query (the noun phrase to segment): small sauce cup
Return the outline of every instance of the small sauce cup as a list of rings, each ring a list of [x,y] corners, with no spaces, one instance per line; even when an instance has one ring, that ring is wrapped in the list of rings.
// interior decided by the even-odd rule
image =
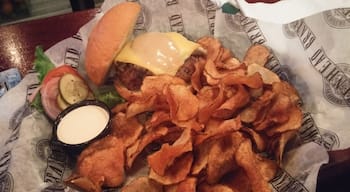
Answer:
[[[53,129],[53,139],[65,147],[72,155],[76,155],[89,144],[94,141],[107,135],[109,131],[111,122],[111,111],[105,103],[95,100],[85,100],[70,106],[60,113],[54,122]]]

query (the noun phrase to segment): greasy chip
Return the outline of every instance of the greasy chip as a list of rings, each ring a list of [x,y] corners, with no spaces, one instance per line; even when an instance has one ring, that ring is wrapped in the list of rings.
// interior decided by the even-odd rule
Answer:
[[[219,108],[214,111],[212,115],[213,117],[218,118],[227,119],[233,116],[237,111],[239,109],[243,107],[250,101],[250,97],[244,86],[240,85],[239,84],[237,92],[230,98],[225,101]]]
[[[133,180],[128,184],[121,189],[121,192],[163,192],[163,188],[162,185],[152,180],[147,177],[139,177]]]
[[[185,153],[189,151],[192,151],[191,129],[185,129],[180,137],[172,145],[166,144],[168,143],[163,144],[160,150],[150,155],[149,155],[147,159],[150,167],[154,172],[161,176],[165,174],[166,169],[173,164],[175,159]]]
[[[243,140],[244,139],[241,133],[237,132],[235,132],[231,134],[223,137],[219,139],[211,146],[208,157],[207,172],[207,177],[206,181],[210,184],[213,184],[218,182],[225,174],[238,168],[236,164],[234,155],[240,144]]]
[[[163,176],[161,176],[156,173],[151,169],[149,174],[149,178],[153,179],[158,182],[164,185],[168,185],[178,183],[186,179],[186,178],[190,171],[193,159],[193,156],[191,152],[188,152],[175,160],[172,165],[168,168]]]
[[[248,49],[246,54],[243,60],[245,64],[246,63],[248,65],[255,63],[261,66],[264,66],[269,58],[270,52],[266,47],[258,44],[255,44]]]
[[[241,130],[249,134],[250,137],[252,141],[253,141],[258,152],[262,152],[265,151],[266,148],[266,144],[265,140],[262,135],[258,134],[257,132],[250,128],[244,127],[242,127]]]
[[[203,184],[200,184],[198,188],[199,188],[199,191],[204,192],[236,192],[232,190],[232,189],[225,185],[221,184],[210,185],[206,183],[201,183]]]
[[[131,168],[133,163],[136,158],[142,151],[146,146],[155,140],[160,138],[168,133],[168,128],[166,127],[159,127],[158,129],[144,135],[126,150],[126,166],[129,168]]]
[[[111,130],[111,134],[122,140],[123,144],[124,144],[125,148],[129,146],[135,142],[141,134],[141,133],[143,129],[143,125],[139,123],[135,117],[134,117],[127,119],[125,114],[123,113],[118,113],[113,117],[112,121]]]
[[[259,168],[257,164],[257,160],[256,156],[253,152],[252,150],[252,146],[250,140],[246,140],[241,143],[235,155],[237,164],[244,169],[251,183],[252,191],[253,192],[270,192],[271,190],[270,185],[269,187],[268,181],[264,180],[264,176],[262,174],[259,170]]]
[[[279,82],[281,81],[277,74],[276,74],[268,69],[261,66],[257,64],[253,63],[253,64],[248,65],[247,72],[248,76],[250,76],[256,73],[259,73],[261,75],[262,79],[265,84],[271,84],[275,82]]]
[[[183,181],[177,184],[172,185],[168,186],[166,186],[165,191],[166,192],[196,192],[196,190],[197,178],[193,177],[188,177]]]
[[[174,119],[180,121],[186,121],[191,119],[195,117],[195,116],[198,112],[198,108],[199,102],[196,96],[190,91],[188,87],[181,85],[170,85],[165,89],[165,93],[170,109],[170,116]]]
[[[251,192],[251,183],[245,172],[242,168],[239,168],[239,169],[227,175],[226,176],[223,181],[223,184],[227,185],[230,188],[235,192],[237,191],[240,192]]]

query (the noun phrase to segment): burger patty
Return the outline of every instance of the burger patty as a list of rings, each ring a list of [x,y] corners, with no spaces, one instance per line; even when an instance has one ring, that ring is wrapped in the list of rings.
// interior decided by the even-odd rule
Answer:
[[[115,64],[116,72],[116,78],[121,81],[121,82],[124,86],[130,90],[139,90],[142,84],[143,80],[146,76],[152,75],[152,72],[146,69],[129,63],[118,62]],[[190,56],[179,69],[176,74],[176,76],[181,78],[188,82],[190,81],[192,74],[195,70],[194,63],[197,62],[198,58],[197,56]]]

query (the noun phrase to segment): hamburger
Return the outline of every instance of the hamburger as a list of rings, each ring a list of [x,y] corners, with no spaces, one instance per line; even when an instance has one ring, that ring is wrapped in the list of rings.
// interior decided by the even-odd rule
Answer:
[[[110,70],[114,67],[116,72],[116,78],[126,87],[131,90],[137,90],[140,86],[145,76],[150,75],[166,74],[179,76],[188,81],[190,73],[194,71],[193,61],[196,59],[194,55],[199,53],[201,49],[200,45],[187,39],[179,33],[172,32],[166,33],[154,32],[150,32],[131,38],[133,29],[142,7],[137,3],[125,2],[117,5],[110,9],[100,20],[93,29],[89,37],[86,52],[85,66],[88,77],[94,84],[98,86],[103,84]]]

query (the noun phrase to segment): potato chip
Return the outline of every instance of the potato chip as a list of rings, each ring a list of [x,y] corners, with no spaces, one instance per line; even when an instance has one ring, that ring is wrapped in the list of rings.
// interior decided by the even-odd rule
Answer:
[[[234,132],[229,135],[227,135],[217,140],[211,147],[209,152],[207,168],[207,180],[206,178],[207,183],[212,184],[217,183],[225,174],[238,168],[235,161],[235,154],[240,144],[244,139],[241,133],[237,132]]]
[[[207,84],[213,86],[218,85],[220,83],[220,79],[217,79],[211,76],[207,71],[203,71],[203,75],[205,78],[206,85]]]
[[[129,102],[133,102],[141,98],[142,98],[142,93],[139,91],[131,91],[129,90],[118,81],[115,81],[114,84],[114,86],[119,95],[125,99]]]
[[[210,185],[206,183],[201,183],[203,184],[200,184],[198,188],[199,188],[199,191],[204,192],[236,192],[232,190],[232,189],[225,185],[221,184]]]
[[[194,148],[194,162],[192,166],[191,173],[193,175],[199,175],[200,172],[206,168],[208,161],[208,155],[212,145],[214,144],[215,140],[210,140],[201,143]]]
[[[241,67],[241,62],[236,58],[233,57],[226,59],[221,62],[217,64],[217,67],[229,70],[234,70]]]
[[[89,178],[85,177],[82,177],[78,175],[74,175],[74,174],[65,180],[65,184],[70,187],[74,189],[86,191],[91,191],[98,192],[102,191],[101,186],[99,186],[92,182]]]
[[[267,130],[266,133],[269,136],[273,136],[273,135],[288,131],[296,130],[300,128],[301,127],[303,115],[301,110],[300,108],[296,106],[292,106],[290,110],[289,111],[289,117],[288,121],[282,124],[277,125]]]
[[[276,82],[272,84],[272,88],[273,92],[278,93],[280,93],[284,95],[289,96],[290,99],[293,104],[299,104],[300,100],[300,97],[296,89],[289,84],[289,83],[282,81],[280,82]]]
[[[204,70],[208,76],[209,75],[211,78],[216,79],[222,79],[223,77],[227,76],[230,71],[227,70],[220,72],[213,61],[209,59],[207,59],[207,61],[204,67]],[[216,84],[212,84],[210,85],[214,85]],[[209,81],[208,83],[210,84]]]
[[[251,128],[243,127],[242,126],[241,130],[249,135],[252,141],[253,141],[258,152],[262,152],[265,151],[266,147],[266,143],[265,140],[262,135],[259,134],[252,129]]]
[[[177,126],[182,128],[186,128],[191,129],[197,132],[202,131],[204,127],[204,124],[200,123],[194,118],[186,121],[182,121],[174,120],[173,118],[172,123],[173,123]]]
[[[201,91],[205,89],[204,88],[200,91],[198,96],[199,100],[199,109],[197,119],[198,117],[198,122],[202,123],[206,123],[209,119],[211,115],[224,101],[224,90],[223,86],[219,86],[218,88],[210,88],[206,89],[209,90],[204,93]],[[209,93],[212,99],[210,102],[210,100],[208,101],[205,99],[202,98],[211,98],[204,96],[201,95],[209,95],[206,93]],[[216,96],[213,97],[216,91],[217,92]],[[219,90],[218,92],[215,90]]]
[[[221,81],[223,84],[227,86],[236,85],[242,84],[247,86],[251,88],[256,88],[254,89],[261,88],[263,85],[263,81],[262,76],[258,73],[252,73],[247,76],[239,75],[228,75],[222,78]]]
[[[197,178],[193,177],[188,177],[183,181],[177,184],[168,186],[165,186],[165,192],[196,192],[196,190]]]
[[[280,94],[276,95],[272,102],[272,103],[269,107],[266,112],[266,116],[264,120],[255,122],[254,125],[254,129],[257,130],[263,130],[271,126],[281,124],[287,122],[289,118],[292,105],[291,101],[288,96],[282,95],[283,94]]]
[[[141,88],[140,88],[143,95],[151,95],[155,93],[162,93],[164,89],[165,88],[170,85],[186,85],[186,82],[182,79],[178,77],[174,76],[166,75],[158,75],[156,76],[146,76],[144,80],[143,81]]]
[[[155,140],[160,138],[168,133],[168,128],[166,127],[160,127],[152,132],[151,132],[144,135],[133,144],[126,150],[126,166],[129,168],[131,168],[133,163],[136,158],[142,151],[146,146]]]
[[[276,74],[268,69],[261,66],[257,64],[253,63],[253,64],[248,65],[247,71],[247,75],[250,76],[256,73],[259,73],[261,75],[262,79],[265,84],[271,84],[275,82],[279,82],[281,81],[277,74]]]
[[[245,172],[242,168],[239,168],[239,169],[226,175],[222,182],[222,183],[226,185],[230,188],[235,192],[250,192],[252,191],[251,187],[251,183],[248,177]]]
[[[197,92],[203,87],[202,78],[204,76],[202,76],[204,68],[206,61],[204,59],[200,58],[199,58],[198,62],[197,62],[194,64],[195,70],[192,74],[191,79],[191,84],[194,90],[198,91]]]
[[[114,115],[120,113],[118,112],[126,113],[127,108],[129,104],[129,102],[125,102],[123,103],[117,104],[116,106],[111,109],[113,110],[111,110]]]
[[[236,93],[231,97],[226,100],[220,107],[213,112],[212,117],[218,118],[227,119],[233,116],[237,111],[239,109],[243,107],[250,101],[250,97],[244,86],[240,85],[237,85],[238,89]]]
[[[141,133],[143,129],[143,125],[139,123],[135,117],[134,117],[127,119],[125,114],[123,113],[118,113],[113,117],[111,127],[111,134],[115,136],[117,138],[121,139],[125,147],[126,148],[135,142],[141,134]]]
[[[256,45],[251,46],[247,51],[243,61],[248,65],[256,63],[257,64],[261,66],[264,66],[269,58],[270,52],[265,46],[258,44],[254,44]]]
[[[157,100],[157,95],[153,95],[148,97],[143,97],[143,98],[129,104],[129,105],[126,111],[126,116],[127,118],[134,117],[134,116],[147,111],[152,111],[154,110],[154,106]]]
[[[165,93],[170,109],[170,114],[171,118],[180,121],[185,121],[189,120],[193,118],[197,115],[198,111],[199,102],[197,98],[188,88],[188,87],[181,85],[170,85],[165,89]]]
[[[124,186],[121,190],[121,192],[163,192],[163,186],[158,183],[147,177],[138,177],[130,182],[130,183]]]
[[[256,155],[254,154],[252,150],[252,145],[249,139],[243,141],[239,147],[235,155],[236,161],[238,165],[244,169],[251,183],[252,191],[253,192],[271,192],[271,189],[267,181],[263,179],[263,176],[259,170],[257,163]]]
[[[153,113],[150,119],[146,121],[145,125],[145,129],[148,131],[152,131],[152,129],[162,124],[167,122],[171,122],[171,120],[169,112],[161,110],[158,110]]]
[[[284,151],[286,145],[295,135],[296,131],[294,130],[290,131],[284,132],[278,137],[275,137],[272,143],[269,147],[269,149],[270,153],[274,153],[276,159],[278,164],[281,165],[282,165],[282,159]]]
[[[233,119],[223,120],[225,121],[212,119],[209,121],[208,122],[206,128],[203,133],[196,135],[194,143],[195,145],[199,145],[200,144],[208,139],[213,139],[224,136],[225,135],[232,132],[239,130],[241,127],[241,122],[239,117],[237,117]]]
[[[212,37],[206,36],[208,37],[203,37],[196,41],[198,42],[203,48],[207,50],[206,60],[207,59],[209,59],[213,61],[217,58],[220,52],[221,44],[219,40]]]
[[[164,176],[166,169],[173,164],[174,160],[178,157],[187,152],[192,151],[192,144],[191,129],[185,129],[180,137],[171,145],[167,144],[167,143],[163,144],[160,150],[152,154],[147,157],[148,163],[151,169],[157,174],[161,176]]]
[[[153,179],[158,182],[164,185],[169,185],[173,184],[178,183],[185,180],[190,171],[193,160],[193,156],[191,152],[189,152],[177,158],[171,166],[166,170],[164,175],[162,176],[161,176],[156,173],[151,169],[149,174],[149,178]]]
[[[275,175],[278,169],[278,165],[277,165],[276,161],[271,160],[263,157],[257,154],[257,161],[256,161],[260,172],[264,179],[264,180],[269,181],[274,178]]]
[[[262,96],[261,96],[253,103],[249,106],[244,109],[243,110],[240,114],[240,115],[242,122],[248,123],[252,123],[254,120],[255,122],[254,123],[257,124],[261,122],[265,119],[265,115],[263,114],[267,111],[261,111],[265,108],[271,103],[273,98],[275,97],[275,93],[274,93],[270,91],[265,91]]]

